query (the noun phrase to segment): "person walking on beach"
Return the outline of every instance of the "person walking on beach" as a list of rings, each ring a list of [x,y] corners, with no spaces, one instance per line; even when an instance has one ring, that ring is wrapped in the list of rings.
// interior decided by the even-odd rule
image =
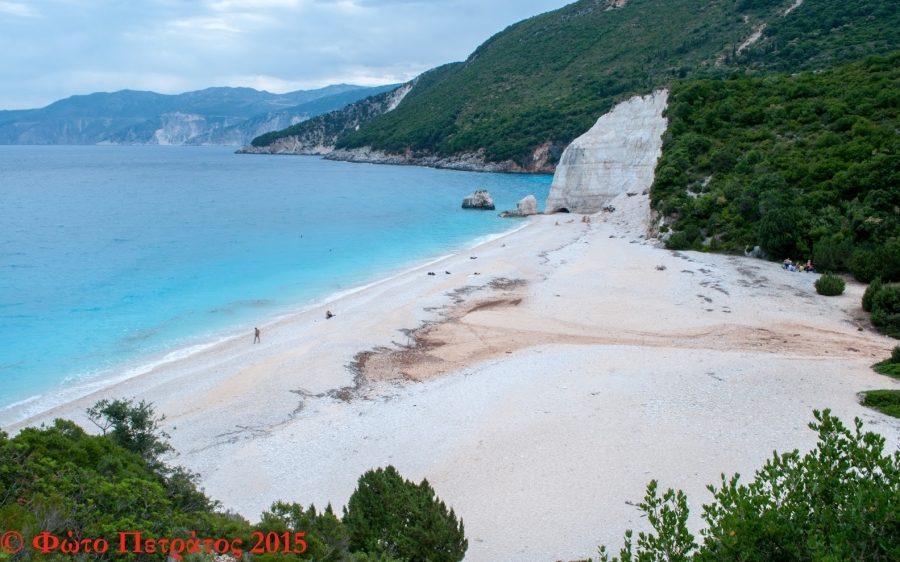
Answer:
[[[255,330],[255,336],[253,344],[254,343],[261,343],[260,336],[260,331],[258,327],[257,327],[253,330]]]

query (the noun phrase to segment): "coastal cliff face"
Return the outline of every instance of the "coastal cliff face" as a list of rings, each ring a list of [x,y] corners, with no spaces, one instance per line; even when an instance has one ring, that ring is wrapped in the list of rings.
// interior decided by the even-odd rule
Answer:
[[[178,145],[189,144],[192,139],[218,129],[231,126],[243,120],[239,118],[217,117],[207,117],[202,115],[178,112],[164,114],[128,128],[113,135],[98,144],[155,145]]]
[[[283,129],[313,117],[308,114],[299,114],[283,111],[284,112],[270,113],[252,118],[230,126],[217,127],[191,138],[184,142],[185,145],[200,146],[243,146],[259,135],[272,131]]]
[[[641,193],[651,187],[657,162],[662,152],[662,137],[667,127],[667,119],[662,115],[667,105],[668,90],[662,89],[644,97],[637,96],[617,105],[611,112],[601,117],[589,131],[571,143],[560,158],[544,211],[551,214],[562,210],[586,214],[598,212],[612,199],[621,193]]]
[[[354,149],[334,149],[327,151],[325,159],[359,163],[421,166],[442,169],[465,171],[500,173],[526,173],[549,174],[554,172],[554,154],[557,158],[562,151],[560,147],[546,143],[536,149],[523,165],[512,160],[497,162],[487,162],[483,151],[447,156],[440,156],[425,154],[418,154],[408,151],[403,154],[392,154],[366,147]]]
[[[315,155],[331,154],[337,141],[351,131],[358,130],[361,125],[368,122],[376,117],[394,110],[403,100],[416,84],[415,80],[388,92],[353,103],[342,109],[305,121],[295,134],[284,136],[264,146],[256,146],[248,144],[236,152],[240,154],[274,154]]]

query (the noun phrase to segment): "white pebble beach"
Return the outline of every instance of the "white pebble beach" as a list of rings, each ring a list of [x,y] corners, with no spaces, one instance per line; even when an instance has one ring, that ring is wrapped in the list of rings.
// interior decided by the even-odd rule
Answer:
[[[562,214],[531,217],[527,227],[444,260],[398,276],[263,327],[261,344],[253,344],[252,325],[247,333],[17,424],[3,426],[8,431],[62,417],[89,426],[83,409],[103,397],[133,397],[153,402],[179,455],[171,460],[199,473],[208,495],[253,521],[276,500],[343,507],[364,470],[392,464],[408,479],[426,479],[464,521],[470,562],[575,560],[595,556],[600,543],[618,550],[624,530],[647,528],[636,507],[650,479],[688,493],[693,531],[701,527],[701,505],[712,498],[705,485],[718,483],[720,473],[751,476],[774,452],[813,448],[817,437],[807,426],[815,409],[829,408],[849,425],[856,416],[885,437],[890,452],[900,447],[900,421],[860,406],[858,392],[900,387],[900,381],[876,374],[870,366],[886,358],[896,343],[873,330],[859,305],[864,286],[850,281],[842,297],[822,297],[812,287],[816,274],[786,272],[776,263],[742,257],[666,250],[647,237],[649,206],[647,195],[620,196],[612,202],[616,210],[589,216]]]

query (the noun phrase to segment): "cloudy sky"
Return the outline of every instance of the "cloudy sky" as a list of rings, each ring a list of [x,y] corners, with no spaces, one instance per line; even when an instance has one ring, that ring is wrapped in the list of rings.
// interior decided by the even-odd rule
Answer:
[[[70,95],[130,88],[173,94],[213,86],[247,86],[279,93],[340,83],[375,85],[405,81],[433,66],[462,59],[494,33],[519,20],[563,6],[574,0],[0,0],[0,109],[36,108]]]

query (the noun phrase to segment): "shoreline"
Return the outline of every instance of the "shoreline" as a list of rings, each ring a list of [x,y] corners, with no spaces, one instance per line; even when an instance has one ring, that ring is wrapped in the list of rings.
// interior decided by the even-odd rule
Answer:
[[[647,530],[635,507],[650,479],[686,491],[693,506],[709,500],[705,485],[717,483],[719,473],[752,475],[773,453],[813,447],[816,436],[806,428],[814,409],[830,408],[847,423],[857,416],[887,439],[888,449],[900,449],[900,421],[859,406],[857,392],[900,386],[900,382],[874,373],[869,366],[887,356],[896,342],[872,331],[858,305],[865,286],[851,281],[841,297],[821,297],[812,286],[816,275],[785,272],[775,263],[737,256],[667,251],[648,238],[649,198],[620,196],[613,203],[614,213],[541,215],[530,218],[526,227],[266,326],[261,345],[250,345],[250,338],[228,341],[61,408],[31,423],[61,415],[86,426],[82,408],[96,398],[130,396],[153,402],[178,454],[172,461],[198,473],[209,496],[253,521],[276,500],[344,506],[363,471],[392,463],[406,479],[428,479],[440,497],[464,519],[469,541],[468,561],[576,560],[594,556],[600,543],[616,550],[626,529]],[[694,533],[701,526],[697,508],[688,525]],[[326,321],[326,306],[337,315]]]
[[[198,343],[180,345],[105,369],[95,375],[90,375],[75,382],[66,383],[37,395],[15,402],[0,410],[0,428],[17,431],[32,424],[36,419],[46,422],[54,411],[70,410],[73,403],[82,403],[91,396],[96,396],[139,377],[152,376],[155,371],[169,365],[188,360],[193,356],[216,347],[239,342],[246,338],[246,334],[238,331],[238,326],[230,326],[208,336]],[[524,224],[504,232],[480,236],[456,252],[422,260],[417,263],[400,267],[385,275],[373,276],[373,280],[360,285],[328,294],[310,303],[285,305],[282,310],[272,312],[260,320],[260,325],[265,331],[274,326],[295,320],[300,316],[366,290],[416,272],[527,228],[532,221],[520,221]],[[50,405],[33,412],[27,405],[42,401],[49,401]],[[60,399],[50,398],[55,394],[65,395]],[[24,410],[29,413],[17,415]]]

